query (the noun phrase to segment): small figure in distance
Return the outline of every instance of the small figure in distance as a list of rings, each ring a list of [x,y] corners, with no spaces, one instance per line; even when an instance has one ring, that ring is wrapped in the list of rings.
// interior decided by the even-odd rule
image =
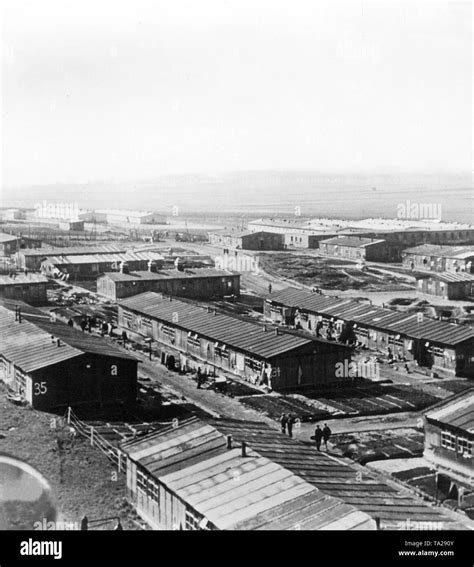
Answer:
[[[328,442],[332,433],[332,432],[326,422],[322,431],[324,443],[327,451],[328,448]]]
[[[321,442],[323,438],[323,432],[321,429],[319,424],[318,424],[315,430],[315,441],[317,450],[320,451],[321,446]]]
[[[290,438],[293,437],[292,431],[293,429],[293,425],[295,421],[294,417],[290,414],[288,417],[287,426],[288,434]]]

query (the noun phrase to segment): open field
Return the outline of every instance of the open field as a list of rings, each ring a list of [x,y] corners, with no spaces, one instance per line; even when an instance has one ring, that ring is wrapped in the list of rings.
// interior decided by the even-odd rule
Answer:
[[[290,279],[305,285],[343,291],[348,290],[381,291],[398,291],[414,289],[413,285],[408,284],[406,275],[387,274],[385,270],[372,266],[366,266],[363,270],[354,263],[340,259],[324,258],[316,255],[296,253],[284,253],[274,254],[267,253],[259,255],[260,267],[269,274],[276,277]]]

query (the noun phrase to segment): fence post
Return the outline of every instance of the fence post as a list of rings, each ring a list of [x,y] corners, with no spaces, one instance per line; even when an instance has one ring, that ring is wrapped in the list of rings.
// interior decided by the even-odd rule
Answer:
[[[121,472],[121,452],[119,448],[117,448],[118,464],[118,472]]]
[[[95,427],[91,426],[90,433],[90,445],[92,446],[94,443],[94,428]]]
[[[69,426],[71,422],[71,408],[72,407],[68,406],[67,415],[67,422]]]

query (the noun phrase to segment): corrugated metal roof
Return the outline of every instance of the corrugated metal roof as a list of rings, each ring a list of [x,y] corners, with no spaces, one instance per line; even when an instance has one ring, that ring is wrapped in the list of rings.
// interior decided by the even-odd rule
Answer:
[[[405,249],[402,254],[426,255],[461,259],[465,258],[474,257],[474,246],[454,246],[442,245],[424,244],[414,247]]]
[[[121,252],[125,252],[130,249],[130,245],[125,245],[105,244],[98,246],[75,246],[59,248],[23,249],[19,251],[21,255],[27,257],[40,256],[44,257],[65,255],[70,256],[74,255],[95,254],[99,254]]]
[[[147,292],[121,301],[119,306],[144,314],[175,326],[223,343],[242,351],[251,353],[264,359],[268,359],[304,346],[314,345],[316,350],[318,341],[282,332],[277,335],[271,330],[264,331],[264,327],[256,323],[244,321],[221,313],[209,313],[206,308],[174,299],[164,298],[161,294]]]
[[[5,307],[0,307],[0,354],[26,372],[31,372],[83,355],[85,352],[133,360],[137,360],[137,358],[98,338],[94,338],[68,326],[60,323],[50,323],[39,318],[33,323],[30,317],[20,323],[16,321],[14,313]],[[52,341],[51,336],[61,339],[62,343],[60,347]]]
[[[141,251],[139,252],[116,253],[104,254],[91,254],[71,256],[66,255],[60,256],[47,256],[47,262],[57,265],[78,264],[90,264],[114,262],[124,262],[141,260],[146,261],[152,260],[161,261],[165,259],[161,254],[154,252]]]
[[[15,274],[13,278],[7,275],[0,275],[0,286],[16,285],[35,284],[48,283],[49,281],[47,278],[41,275],[32,273],[25,274],[21,272]]]
[[[373,528],[370,517],[339,500],[326,495],[294,473],[260,454],[251,448],[246,449],[246,457],[242,456],[240,448],[226,448],[226,436],[215,427],[195,419],[183,424],[177,428],[126,443],[121,446],[129,455],[132,460],[144,467],[164,485],[219,529],[245,530],[292,529],[332,529],[337,525],[342,529]]]
[[[424,279],[428,279],[432,278],[438,280],[449,283],[470,282],[474,282],[474,274],[463,272],[433,272],[431,273],[425,274],[417,276],[416,280]]]
[[[474,434],[474,388],[473,388],[444,400],[436,405],[434,409],[425,412],[425,416],[429,419],[461,429]]]
[[[415,313],[408,318],[402,321],[393,323],[388,327],[394,330],[409,337],[431,341],[447,345],[455,345],[469,339],[474,339],[474,329],[466,326],[462,326],[445,322],[423,318],[423,321],[419,322]]]
[[[253,232],[248,230],[237,230],[221,229],[223,230],[213,231],[209,233],[212,235],[231,237],[235,237],[238,238],[246,236],[253,235],[261,234],[262,231],[257,232]]]
[[[172,428],[124,443],[122,447],[134,462],[138,462],[204,515],[215,512],[216,522],[223,521],[227,529],[292,529],[348,529],[367,525],[367,517],[381,519],[384,524],[402,530],[407,519],[419,521],[442,521],[445,528],[459,529],[459,525],[438,508],[431,507],[407,492],[398,490],[368,471],[326,453],[316,451],[314,447],[281,434],[264,423],[224,419],[203,421],[193,417],[178,428]],[[292,485],[292,476],[285,477],[281,468],[316,488],[318,493],[304,492],[298,497],[292,492],[299,484]],[[231,451],[224,446],[228,434],[232,437],[234,445],[246,441],[249,467],[243,468],[239,449]],[[276,500],[277,491],[266,492],[266,503],[263,497],[264,493],[273,482],[279,483],[288,478],[282,493],[283,502]],[[238,517],[252,503],[252,516]],[[259,509],[263,502],[274,506],[267,509]],[[339,506],[341,501],[350,508],[345,510]]]
[[[0,311],[0,354],[27,373],[46,367],[83,355],[83,352],[65,343],[60,347],[53,343],[50,335],[31,322],[23,319],[21,323],[17,322],[13,313],[1,306]]]
[[[428,520],[441,521],[446,528],[450,527],[459,529],[459,525],[437,508],[433,508],[410,494],[396,489],[366,469],[358,468],[344,460],[315,450],[315,447],[288,437],[262,423],[223,419],[207,421],[225,435],[231,435],[236,442],[244,441],[261,455],[293,472],[326,494],[339,499],[374,518],[379,518],[387,525],[402,529],[407,519],[422,521]]]
[[[458,325],[425,317],[419,322],[417,313],[394,312],[388,309],[365,304],[353,299],[337,299],[293,288],[288,288],[279,292],[274,293],[267,297],[266,301],[278,303],[290,307],[302,309],[317,314],[322,314],[351,322],[359,323],[371,328],[402,334],[410,338],[424,339],[446,345],[455,345],[469,339],[474,339],[474,329],[467,326]]]
[[[45,314],[45,313],[36,307],[30,305],[20,300],[7,298],[0,295],[0,306],[4,307],[10,311],[14,312],[18,306],[21,310],[22,315],[40,317],[44,319],[49,319],[49,315]]]
[[[292,220],[282,219],[257,219],[259,220],[249,221],[247,226],[273,226],[281,228],[298,229],[303,229],[310,230],[313,228],[306,222],[301,222]]]
[[[125,350],[120,348],[113,343],[109,341],[82,331],[60,322],[52,322],[44,320],[38,320],[35,324],[50,335],[53,335],[73,347],[87,353],[118,358],[123,359],[139,361],[139,358]]]
[[[107,278],[115,282],[140,281],[169,280],[168,281],[185,279],[212,278],[235,276],[240,276],[240,273],[227,270],[221,270],[210,268],[197,268],[193,269],[187,269],[184,271],[179,271],[175,269],[165,270],[160,270],[156,272],[148,271],[137,271],[129,273],[113,272],[105,272],[100,278]]]
[[[328,244],[344,246],[351,247],[366,247],[375,244],[385,242],[384,240],[380,239],[374,239],[361,237],[341,236],[336,237],[327,239],[320,242],[320,244]]]
[[[14,241],[18,239],[18,237],[16,236],[4,233],[0,233],[0,243],[2,243]]]

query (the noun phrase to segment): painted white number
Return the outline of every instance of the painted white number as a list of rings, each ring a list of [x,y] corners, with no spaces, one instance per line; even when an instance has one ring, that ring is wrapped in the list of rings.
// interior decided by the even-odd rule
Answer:
[[[46,393],[47,389],[46,382],[38,382],[34,384],[34,395],[42,395]]]

